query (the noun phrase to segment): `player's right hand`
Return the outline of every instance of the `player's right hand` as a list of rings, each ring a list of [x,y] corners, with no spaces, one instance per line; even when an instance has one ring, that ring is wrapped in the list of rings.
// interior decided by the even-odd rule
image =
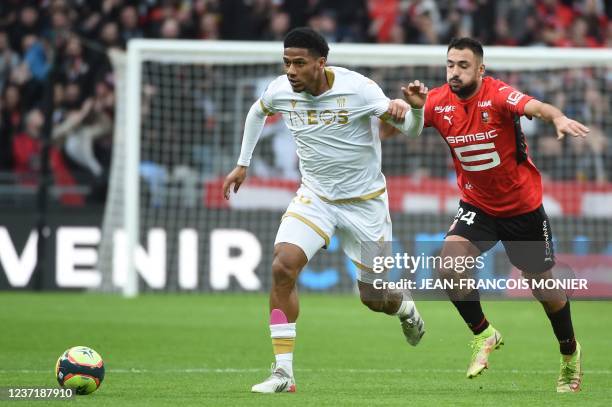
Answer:
[[[227,176],[224,181],[223,186],[223,194],[225,199],[229,201],[230,189],[233,183],[233,190],[236,194],[247,175],[247,171],[248,167],[240,166],[236,166]]]
[[[565,136],[566,133],[574,137],[586,137],[590,130],[590,129],[579,122],[571,119],[565,116],[561,116],[553,119],[553,124],[555,125],[557,133],[557,139],[562,140]]]
[[[413,108],[417,109],[421,109],[425,105],[428,89],[424,84],[417,80],[413,82],[411,82],[406,86],[401,88],[405,99],[411,106]]]

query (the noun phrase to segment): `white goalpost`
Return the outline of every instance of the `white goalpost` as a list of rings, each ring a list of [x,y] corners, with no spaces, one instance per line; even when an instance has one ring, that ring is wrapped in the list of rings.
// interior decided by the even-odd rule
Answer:
[[[127,55],[112,55],[116,79],[115,137],[109,190],[105,211],[98,266],[103,276],[102,290],[132,297],[143,291],[177,291],[264,290],[270,283],[268,272],[272,243],[279,220],[298,183],[292,141],[279,121],[271,118],[261,139],[245,186],[227,203],[218,190],[225,174],[236,164],[245,114],[272,77],[282,74],[282,42],[185,41],[136,39],[129,41]],[[605,144],[612,134],[612,120],[609,113],[612,70],[612,50],[529,47],[485,47],[485,64],[489,72],[521,90],[562,107],[594,129],[594,138]],[[553,130],[542,124],[525,121],[523,127],[533,158],[546,177],[545,202],[552,218],[559,218],[559,239],[569,239],[578,234],[600,242],[610,241],[612,194],[608,156],[611,147],[590,142],[581,147],[566,141],[559,151],[550,149]],[[399,237],[425,233],[433,235],[448,227],[450,213],[456,210],[457,191],[452,182],[446,147],[435,132],[428,129],[418,141],[394,140],[383,142],[383,171],[388,178],[395,235]],[[413,79],[423,80],[430,88],[444,84],[446,46],[331,44],[328,64],[351,68],[373,78],[391,98],[399,97],[401,84]],[[312,266],[318,270],[345,267],[341,255],[331,249]],[[334,290],[350,291],[350,278],[340,272]]]

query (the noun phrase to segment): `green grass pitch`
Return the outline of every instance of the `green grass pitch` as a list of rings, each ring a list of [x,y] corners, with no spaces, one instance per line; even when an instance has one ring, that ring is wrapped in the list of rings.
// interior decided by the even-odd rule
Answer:
[[[294,362],[298,392],[294,394],[260,395],[250,393],[250,386],[267,376],[272,357],[267,321],[267,297],[263,295],[147,295],[131,300],[109,295],[0,293],[0,387],[56,386],[53,370],[57,357],[70,346],[87,345],[99,351],[106,362],[106,377],[100,389],[92,395],[77,397],[78,405],[110,406],[265,405],[438,405],[442,406],[503,405],[594,405],[609,406],[612,399],[612,302],[573,302],[574,327],[583,347],[585,374],[582,393],[556,395],[555,388],[559,359],[557,346],[548,321],[537,302],[486,302],[483,307],[490,321],[504,334],[506,346],[491,356],[491,368],[477,379],[467,380],[464,375],[470,353],[467,344],[471,336],[450,302],[420,302],[419,307],[427,325],[427,333],[418,347],[413,348],[404,341],[397,319],[368,311],[355,296],[303,295]],[[62,405],[65,401],[0,402],[0,404],[25,406]]]

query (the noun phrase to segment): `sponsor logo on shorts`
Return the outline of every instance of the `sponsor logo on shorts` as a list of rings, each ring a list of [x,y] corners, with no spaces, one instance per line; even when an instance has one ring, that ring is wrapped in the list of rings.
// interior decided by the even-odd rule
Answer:
[[[545,220],[543,222],[543,234],[545,246],[545,261],[553,261],[552,254],[552,246],[550,240],[548,222],[549,221]]]

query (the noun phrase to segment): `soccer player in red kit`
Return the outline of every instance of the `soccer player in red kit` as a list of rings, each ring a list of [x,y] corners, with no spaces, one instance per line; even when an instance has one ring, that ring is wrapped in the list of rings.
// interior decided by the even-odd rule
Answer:
[[[425,125],[436,128],[449,147],[454,161],[461,198],[457,214],[446,236],[441,255],[454,257],[477,256],[488,250],[501,240],[512,264],[522,271],[524,278],[531,279],[553,278],[551,271],[555,263],[551,227],[542,203],[542,184],[540,174],[528,155],[528,149],[520,127],[519,116],[535,117],[555,125],[559,140],[566,134],[584,137],[590,131],[584,125],[568,118],[556,107],[539,101],[492,77],[484,77],[483,50],[479,42],[469,38],[452,39],[447,52],[447,84],[430,90],[425,106]],[[575,392],[580,390],[582,376],[580,344],[575,340],[570,311],[570,304],[564,291],[536,290],[532,292],[542,304],[560,345],[561,369],[557,384],[557,392]],[[468,379],[475,377],[488,367],[488,355],[503,344],[502,336],[488,321],[482,310],[478,291],[446,290],[451,300],[474,335],[471,345],[472,357],[467,372]],[[457,277],[455,270],[444,269],[439,272],[446,279]],[[381,136],[389,135],[389,127],[382,127]]]

